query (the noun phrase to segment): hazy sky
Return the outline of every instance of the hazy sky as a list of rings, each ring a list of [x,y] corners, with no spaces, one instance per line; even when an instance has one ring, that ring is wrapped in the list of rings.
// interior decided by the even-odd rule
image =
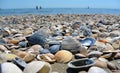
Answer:
[[[14,8],[34,8],[37,6],[35,5],[42,6],[44,8],[84,8],[90,6],[88,7],[95,8],[109,8],[116,9],[120,9],[120,0],[0,0],[0,8],[6,9],[7,7],[7,9]]]

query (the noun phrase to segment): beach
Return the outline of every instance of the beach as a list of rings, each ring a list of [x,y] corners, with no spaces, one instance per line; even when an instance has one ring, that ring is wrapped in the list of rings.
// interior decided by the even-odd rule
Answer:
[[[49,69],[46,73],[50,72],[51,73],[90,73],[94,72],[91,68],[91,72],[89,68],[95,67],[93,66],[98,67],[103,70],[103,73],[120,73],[120,21],[120,15],[108,14],[44,14],[26,14],[22,15],[18,15],[0,16],[0,52],[1,56],[0,57],[0,62],[1,64],[9,61],[9,63],[14,63],[13,61],[16,57],[22,59],[26,64],[24,67],[22,62],[19,66],[23,66],[23,67],[22,72],[24,73],[24,69],[27,69],[26,65],[34,61],[41,61],[49,63],[50,71]],[[94,65],[90,64],[91,65],[87,70],[81,69],[83,70],[79,70],[77,67],[77,72],[71,69],[71,71],[68,70],[68,63],[79,59],[83,59],[86,58],[91,61],[91,60],[96,63]],[[19,69],[22,69],[19,67],[18,65]],[[97,72],[97,68],[95,68],[96,70]],[[84,67],[85,65],[81,66]],[[38,69],[41,70],[43,69]]]

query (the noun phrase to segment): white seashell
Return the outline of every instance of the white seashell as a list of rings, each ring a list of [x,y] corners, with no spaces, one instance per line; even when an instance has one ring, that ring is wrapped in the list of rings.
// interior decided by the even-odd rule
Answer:
[[[6,63],[1,64],[2,70],[2,72],[0,73],[23,73],[15,64],[9,63],[6,62]]]
[[[107,73],[104,69],[97,67],[91,67],[88,71],[88,73]]]

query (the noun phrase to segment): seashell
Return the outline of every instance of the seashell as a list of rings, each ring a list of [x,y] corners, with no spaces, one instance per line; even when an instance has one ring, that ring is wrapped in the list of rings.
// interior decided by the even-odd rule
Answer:
[[[2,64],[1,65],[1,70],[2,68],[1,73],[23,73],[16,65],[11,63],[6,62]]]
[[[94,45],[95,41],[95,39],[91,38],[86,38],[82,40],[81,39],[80,43],[85,46],[90,46]]]
[[[36,55],[32,54],[20,51],[16,50],[12,50],[12,54],[13,53],[19,57],[23,59],[21,60],[24,60],[26,62],[32,62],[30,61],[34,60],[35,56]]]
[[[3,30],[3,34],[2,32],[4,38],[4,36],[8,36],[12,33],[11,32],[8,27],[5,27]]]
[[[55,57],[58,63],[59,62],[65,63],[70,61],[70,59],[71,61],[73,57],[72,53],[66,50],[62,50],[58,51],[55,55]]]
[[[113,46],[108,43],[106,43],[106,48],[102,51],[108,51],[109,50],[113,51],[115,49],[112,47]]]
[[[106,45],[104,43],[97,41],[95,42],[95,46],[97,46],[98,50],[101,51],[106,48]]]
[[[43,46],[37,45],[33,45],[28,51],[29,53],[38,54],[39,54],[39,51],[44,49],[41,47]]]
[[[7,44],[6,40],[4,39],[0,39],[0,44]]]
[[[43,27],[39,29],[38,32],[42,34],[44,37],[48,38],[50,35],[50,29],[46,27]]]
[[[119,59],[120,57],[120,52],[118,53],[113,57]]]
[[[91,45],[88,49],[89,52],[94,51],[99,51],[98,47],[94,45],[92,47]]]
[[[80,45],[79,41],[76,40],[76,39],[69,37],[64,39],[63,39],[61,43],[61,49],[66,50],[67,50],[73,53],[76,52],[80,51]]]
[[[56,61],[55,56],[53,54],[47,53],[48,54],[43,54],[39,56],[41,60],[43,60],[47,62],[52,63]],[[39,59],[39,58],[38,57],[38,59]]]
[[[17,65],[22,71],[26,66],[27,65],[26,62],[24,62],[21,58],[17,58],[17,57],[13,59],[13,63]]]
[[[50,47],[49,46],[49,51],[53,54],[54,54],[60,50],[60,45],[54,45]]]
[[[80,73],[88,73],[85,71],[79,71],[81,72],[77,72]]]
[[[24,41],[22,41],[18,43],[20,47],[26,47],[27,45],[28,44]]]
[[[48,42],[48,43],[50,46],[55,45],[60,45],[60,42],[58,41],[52,41],[54,40]]]
[[[17,45],[19,42],[19,40],[15,39],[7,39],[7,43],[10,44],[12,44]]]
[[[104,44],[108,43],[108,41],[104,39],[100,39],[97,41],[104,43]]]
[[[31,45],[34,45],[38,44],[42,46],[43,47],[47,48],[48,46],[46,38],[40,33],[34,33],[34,34],[28,37],[25,38],[29,41],[27,42]]]
[[[117,43],[118,42],[113,42],[112,45],[112,47],[116,50],[120,48],[120,45],[119,44],[120,42]]]
[[[88,52],[88,57],[91,57],[89,58],[93,57],[97,57],[97,58],[101,56],[103,53],[98,51],[93,51],[89,53]]]
[[[112,55],[112,53],[107,53],[109,54],[105,54],[100,57],[103,58],[107,59],[111,57]]]
[[[50,64],[46,62],[40,61],[34,61],[28,64],[27,65],[24,70],[24,73],[51,73],[52,69]]]
[[[87,58],[82,58],[84,59],[77,59],[79,60],[72,61],[68,63],[68,67],[73,69],[76,70],[80,70],[78,71],[83,70],[84,70],[89,68],[95,64],[96,63],[92,60]]]
[[[7,49],[4,45],[0,45],[0,51],[5,52],[3,51],[7,51]]]
[[[107,73],[104,69],[97,67],[91,67],[88,71],[88,73]]]
[[[11,29],[11,34],[17,34],[19,32],[15,29]]]
[[[32,54],[29,54],[25,55],[22,59],[26,62],[28,63],[29,62],[33,61],[35,57],[36,56]]]
[[[96,60],[95,61],[95,65],[93,65],[101,68],[107,68],[107,63],[102,61]]]
[[[33,33],[33,29],[31,28],[27,28],[21,32],[25,35],[29,35]]]
[[[14,55],[15,54],[6,54],[4,53],[0,55],[0,58],[7,61],[11,61],[18,56]]]
[[[44,50],[40,50],[40,54],[46,54],[51,52],[47,49],[42,49]]]
[[[109,61],[106,59],[101,57],[97,59],[100,61],[105,62],[107,63]]]
[[[110,70],[116,70],[117,68],[117,67],[114,63],[108,62],[107,61],[107,65]]]
[[[87,57],[86,56],[82,54],[79,53],[74,55],[75,59],[79,59]]]
[[[83,55],[87,56],[88,52],[87,47],[83,46],[81,46],[80,49],[80,54],[84,54]]]

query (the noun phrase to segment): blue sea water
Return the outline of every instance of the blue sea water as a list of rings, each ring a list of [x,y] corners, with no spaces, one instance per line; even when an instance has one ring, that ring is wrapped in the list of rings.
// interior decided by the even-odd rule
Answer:
[[[30,9],[0,9],[0,16],[12,15],[16,15],[29,14],[111,14],[120,15],[120,9],[104,9],[90,8],[91,9],[85,8],[44,8],[37,10],[33,8],[28,8]]]

